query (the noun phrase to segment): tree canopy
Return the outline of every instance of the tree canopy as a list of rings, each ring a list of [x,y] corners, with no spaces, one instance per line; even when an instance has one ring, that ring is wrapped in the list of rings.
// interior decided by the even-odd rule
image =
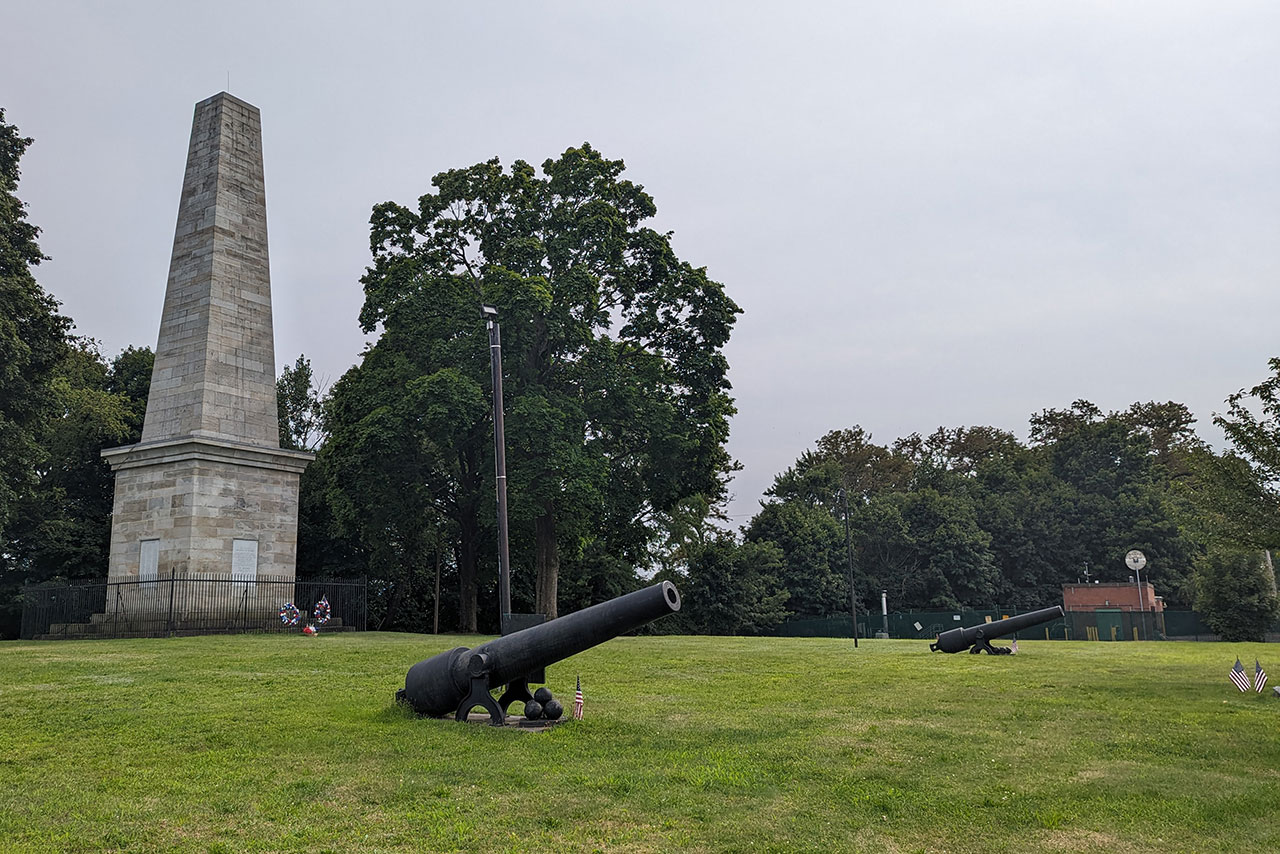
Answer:
[[[791,594],[786,606],[799,616],[823,616],[847,612],[849,591],[841,521],[847,503],[856,566],[854,583],[865,609],[885,590],[896,608],[907,610],[1041,606],[1061,599],[1061,587],[1092,567],[1093,577],[1120,580],[1125,571],[1121,558],[1129,548],[1141,548],[1152,558],[1153,576],[1172,605],[1190,605],[1193,569],[1203,548],[1184,529],[1173,473],[1187,470],[1187,457],[1203,449],[1191,430],[1192,418],[1181,404],[1137,404],[1123,412],[1106,414],[1088,401],[1077,401],[1064,410],[1046,410],[1031,417],[1029,445],[1021,444],[1011,433],[990,426],[941,428],[926,436],[914,434],[880,446],[860,426],[828,433],[775,480],[761,509],[744,531],[748,542],[776,544],[782,551],[778,583]]]
[[[375,512],[385,488],[399,496],[404,519],[364,530],[371,549],[393,537],[407,548],[411,530],[447,529],[459,582],[461,628],[474,630],[479,564],[492,550],[493,464],[488,342],[480,304],[496,306],[501,323],[512,535],[513,596],[531,598],[534,611],[555,616],[562,604],[576,608],[635,584],[635,567],[646,563],[658,516],[694,495],[721,502],[732,463],[725,449],[733,407],[723,352],[739,309],[717,281],[675,255],[670,237],[646,225],[657,209],[641,186],[623,178],[624,165],[584,144],[542,164],[541,173],[522,160],[505,169],[495,160],[439,174],[414,208],[390,202],[376,206],[371,219],[372,266],[366,272],[362,327],[380,335],[361,362],[336,384],[326,414],[331,462],[339,472],[334,498],[354,519]],[[390,468],[398,474],[361,486],[351,481]]]
[[[40,445],[45,428],[58,406],[51,382],[56,366],[65,358],[70,320],[58,313],[58,302],[45,292],[34,277],[33,268],[45,260],[36,241],[40,230],[26,219],[26,205],[15,195],[20,176],[19,161],[32,140],[21,136],[16,127],[4,122],[5,111],[0,108],[0,532],[6,528],[16,504],[33,488],[43,456]]]

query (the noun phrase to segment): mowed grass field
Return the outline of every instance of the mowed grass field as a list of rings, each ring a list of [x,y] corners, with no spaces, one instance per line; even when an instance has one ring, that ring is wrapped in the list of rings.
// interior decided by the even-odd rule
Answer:
[[[1280,645],[1023,641],[1018,656],[931,655],[925,642],[849,640],[623,637],[549,668],[550,687],[570,707],[575,674],[582,673],[587,716],[541,734],[413,717],[392,702],[409,665],[442,649],[479,643],[481,638],[367,633],[0,644],[0,851],[613,852],[1217,852],[1280,851],[1280,699],[1236,692],[1226,675],[1236,656],[1280,674]]]

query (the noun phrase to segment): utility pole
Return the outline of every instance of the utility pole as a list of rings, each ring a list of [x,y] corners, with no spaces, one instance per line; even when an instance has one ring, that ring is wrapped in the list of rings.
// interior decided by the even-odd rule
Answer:
[[[849,578],[851,615],[853,622],[852,632],[855,649],[858,648],[858,643],[856,609],[856,597],[854,579],[854,570],[849,521],[849,506],[847,488],[842,487],[840,492],[843,499],[844,519],[844,528],[846,544],[848,573]]]
[[[496,479],[499,558],[499,580],[500,634],[511,613],[506,463],[505,454],[500,327],[496,307],[482,304],[482,311],[487,323],[491,363]]]

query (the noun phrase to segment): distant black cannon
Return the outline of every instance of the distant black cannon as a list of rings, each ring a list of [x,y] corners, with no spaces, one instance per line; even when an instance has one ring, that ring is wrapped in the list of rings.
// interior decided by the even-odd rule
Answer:
[[[407,702],[417,713],[439,717],[452,713],[461,722],[476,705],[489,712],[491,725],[502,726],[508,706],[514,701],[531,702],[533,698],[528,689],[529,674],[681,609],[679,593],[671,582],[664,582],[499,638],[472,649],[458,647],[415,664],[407,673],[404,689],[397,692],[396,700]],[[495,701],[489,690],[506,685],[508,689]]]
[[[989,641],[1065,616],[1061,606],[1054,606],[967,628],[957,628],[939,634],[935,643],[930,645],[930,650],[953,653],[969,649],[972,655],[985,651],[989,654],[1009,654],[1011,650],[1005,647],[993,647]]]

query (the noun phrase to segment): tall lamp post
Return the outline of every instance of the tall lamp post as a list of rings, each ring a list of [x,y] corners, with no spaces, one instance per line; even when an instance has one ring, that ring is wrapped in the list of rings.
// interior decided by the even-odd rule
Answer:
[[[1142,634],[1149,636],[1145,622],[1145,607],[1141,577],[1141,569],[1145,567],[1147,563],[1145,556],[1141,551],[1135,549],[1129,551],[1125,557],[1125,564],[1135,572],[1139,606],[1140,617],[1142,628]]]
[[[498,532],[500,631],[504,629],[511,613],[507,494],[507,484],[505,454],[500,327],[497,319],[498,313],[495,306],[484,304],[481,311],[486,320],[489,342],[492,381]]]
[[[849,521],[849,507],[847,489],[842,487],[839,492],[843,501],[844,519],[844,528],[846,544],[848,574],[849,578],[851,614],[853,623],[852,631],[855,648],[858,648],[856,609],[856,596],[854,582],[853,554],[852,550]]]

